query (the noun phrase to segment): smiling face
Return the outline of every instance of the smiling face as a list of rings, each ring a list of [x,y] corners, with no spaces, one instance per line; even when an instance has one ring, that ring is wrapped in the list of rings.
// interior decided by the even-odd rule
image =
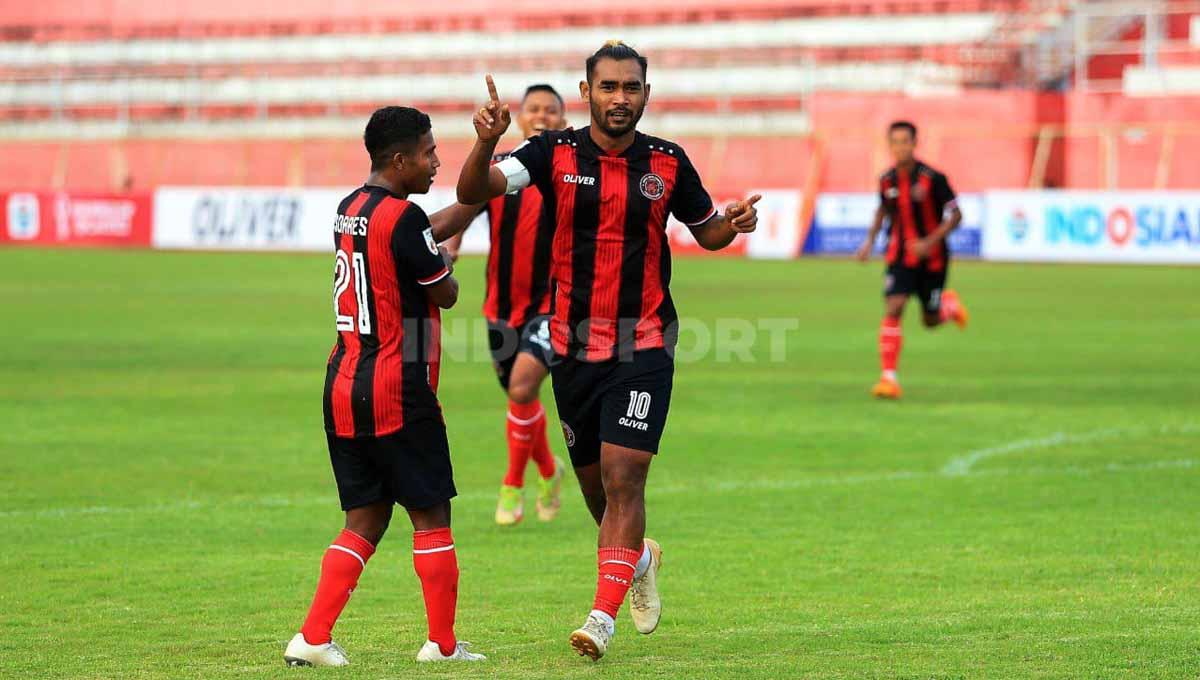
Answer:
[[[542,90],[537,90],[529,93],[522,102],[517,118],[517,122],[524,138],[535,136],[545,130],[558,130],[564,127],[565,119],[562,103],[553,93]]]
[[[620,59],[602,58],[596,64],[590,82],[581,82],[580,89],[582,99],[590,105],[591,123],[610,137],[619,137],[634,130],[644,111],[649,97],[650,87],[644,80],[643,70],[636,59]]]
[[[397,167],[401,184],[408,189],[408,193],[423,194],[428,192],[440,163],[436,153],[436,144],[431,130],[421,135],[410,150],[396,154]]]

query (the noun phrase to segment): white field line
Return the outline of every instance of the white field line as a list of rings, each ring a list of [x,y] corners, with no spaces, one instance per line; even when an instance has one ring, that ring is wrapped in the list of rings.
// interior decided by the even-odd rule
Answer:
[[[1198,427],[1194,424],[1187,424],[1180,426],[1163,426],[1156,428],[1115,428],[1097,429],[1080,433],[1069,433],[1057,432],[1044,437],[1018,440],[995,446],[977,449],[951,459],[941,469],[942,474],[948,476],[961,476],[971,473],[974,466],[981,461],[1002,455],[1045,448],[1050,448],[1066,444],[1083,443],[1125,435],[1136,435],[1154,433],[1168,434],[1177,432],[1182,433],[1197,431]]]
[[[650,497],[690,493],[738,493],[750,491],[793,490],[798,489],[947,478],[947,476],[972,478],[1007,477],[1093,476],[1099,474],[1122,474],[1166,470],[1200,470],[1200,458],[1158,460],[1141,463],[1111,463],[1093,466],[1072,466],[1009,468],[993,468],[950,475],[931,471],[897,471],[886,473],[788,479],[769,479],[730,481],[713,484],[673,485],[649,488]],[[327,495],[300,497],[267,496],[242,500],[231,499],[208,501],[195,500],[139,506],[96,506],[0,511],[0,518],[58,518],[96,515],[147,514],[180,511],[191,511],[224,507],[248,509],[292,508],[316,506],[337,507],[336,493]],[[489,492],[473,492],[457,496],[454,503],[493,504],[496,496]]]

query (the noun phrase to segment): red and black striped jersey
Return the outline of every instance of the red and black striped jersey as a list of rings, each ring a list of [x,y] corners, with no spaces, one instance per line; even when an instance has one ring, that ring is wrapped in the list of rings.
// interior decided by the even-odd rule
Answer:
[[[603,361],[633,350],[673,347],[678,334],[678,319],[669,291],[671,264],[666,229],[668,213],[690,226],[700,225],[716,215],[711,199],[681,146],[638,132],[629,148],[618,154],[607,153],[592,140],[588,126],[578,130],[546,131],[515,150],[512,155],[525,167],[555,220],[550,273],[553,288],[551,338],[555,351],[590,361]]]
[[[519,329],[531,318],[548,313],[550,308],[549,273],[555,225],[553,213],[543,210],[544,204],[541,194],[534,185],[496,198],[486,204],[490,228],[490,246],[486,270],[486,293],[483,308],[484,317],[493,322],[503,322],[512,328]],[[499,154],[493,160],[498,163],[510,154]]]
[[[943,271],[950,256],[948,245],[944,239],[933,246],[925,260],[921,261],[905,247],[908,242],[919,239],[937,229],[946,210],[954,205],[955,195],[945,175],[918,160],[910,173],[893,166],[880,177],[880,200],[889,219],[889,236],[886,258],[888,264],[901,264],[907,267],[925,267],[932,271]]]
[[[440,309],[427,298],[424,288],[450,275],[431,233],[430,221],[420,207],[377,186],[364,186],[342,200],[333,227],[335,258],[333,285],[333,307],[337,339],[328,361],[324,398],[325,429],[341,438],[383,436],[424,418],[442,418],[436,395],[440,356]]]

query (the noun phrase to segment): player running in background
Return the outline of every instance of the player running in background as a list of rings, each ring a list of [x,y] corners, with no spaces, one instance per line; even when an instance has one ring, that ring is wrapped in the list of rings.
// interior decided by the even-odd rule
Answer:
[[[945,175],[915,158],[917,128],[908,121],[896,121],[888,128],[888,144],[896,164],[880,178],[880,203],[866,239],[857,252],[857,259],[868,261],[886,216],[889,224],[889,238],[886,250],[885,309],[879,340],[882,374],[872,393],[876,398],[899,399],[901,391],[896,372],[902,342],[901,318],[908,298],[914,293],[921,299],[925,327],[934,328],[949,320],[965,329],[968,319],[968,311],[952,289],[944,289],[950,260],[947,235],[959,226],[962,217],[953,192]]]
[[[328,361],[324,398],[324,416],[331,461],[346,525],[323,556],[316,594],[300,632],[288,644],[284,658],[289,665],[343,666],[349,663],[344,651],[331,639],[331,631],[388,526],[396,503],[405,506],[413,526],[413,564],[422,586],[428,623],[428,638],[416,657],[418,661],[474,661],[486,658],[470,652],[454,633],[459,571],[450,526],[450,499],[456,495],[444,422],[436,394],[440,361],[440,309],[454,306],[458,292],[448,253],[436,244],[465,228],[478,209],[458,204],[436,213],[434,223],[407,195],[427,193],[439,165],[428,116],[412,108],[392,106],[375,111],[365,129],[364,142],[371,159],[371,173],[365,184],[341,201],[333,226],[335,253],[333,303],[337,340]]]
[[[551,372],[556,401],[571,459],[589,510],[599,524],[597,593],[584,625],[569,637],[573,649],[596,660],[606,653],[621,603],[631,591],[631,613],[639,633],[653,633],[662,612],[656,581],[662,551],[645,536],[645,481],[665,426],[674,374],[673,350],[677,336],[677,316],[669,293],[670,259],[665,227],[668,212],[689,226],[701,246],[717,251],[757,225],[756,197],[730,204],[719,214],[681,146],[635,131],[649,97],[645,58],[623,43],[610,42],[588,58],[580,93],[590,109],[591,125],[578,130],[548,131],[528,141],[498,165],[489,163],[496,145],[509,124],[509,113],[488,76],[489,102],[473,117],[478,139],[459,176],[458,195],[461,203],[477,203],[529,185],[537,186],[556,220],[551,267],[554,296],[550,338],[557,358]]]
[[[564,464],[552,454],[547,439],[545,413],[538,396],[553,360],[549,329],[549,270],[556,217],[543,209],[543,200],[537,187],[529,186],[490,200],[485,207],[490,223],[490,246],[486,269],[486,293],[482,311],[488,323],[489,344],[497,376],[509,399],[506,421],[508,468],[501,487],[495,518],[497,525],[515,525],[524,518],[524,476],[530,458],[538,465],[539,483],[536,505],[539,520],[550,521],[558,515]],[[546,131],[565,128],[564,102],[552,86],[538,83],[526,89],[516,120],[524,140]],[[447,244],[452,253],[456,252],[462,236]],[[492,162],[500,162],[510,154],[497,154]]]

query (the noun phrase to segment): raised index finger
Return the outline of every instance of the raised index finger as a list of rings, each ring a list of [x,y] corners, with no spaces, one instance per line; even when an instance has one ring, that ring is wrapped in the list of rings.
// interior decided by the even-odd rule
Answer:
[[[755,194],[748,198],[746,201],[747,206],[752,206],[761,200],[762,197],[761,194]]]
[[[498,93],[492,76],[489,73],[485,78],[488,89],[489,95],[491,101],[499,101]]]

